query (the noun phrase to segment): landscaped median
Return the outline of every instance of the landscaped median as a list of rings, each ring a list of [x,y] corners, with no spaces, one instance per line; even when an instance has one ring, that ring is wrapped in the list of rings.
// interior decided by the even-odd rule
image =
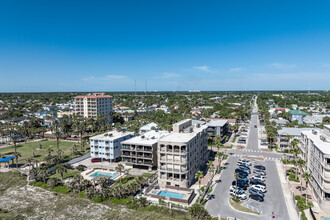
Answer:
[[[238,211],[252,214],[256,214],[259,215],[259,213],[248,208],[242,205],[243,202],[238,199],[233,198],[229,198],[229,203],[232,208]]]

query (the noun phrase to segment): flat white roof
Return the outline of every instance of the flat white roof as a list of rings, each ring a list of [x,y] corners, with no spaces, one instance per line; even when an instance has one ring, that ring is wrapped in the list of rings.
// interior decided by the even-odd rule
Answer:
[[[197,133],[203,131],[201,130],[207,129],[207,127],[206,125],[202,125],[198,128],[199,127],[193,127],[193,132],[189,133],[180,133],[174,132],[169,135],[162,138],[158,141],[170,142],[183,143],[185,143],[189,141],[196,136]]]
[[[119,138],[132,134],[130,135],[134,135],[134,132],[123,132],[113,131],[109,131],[111,132],[107,132],[103,134],[92,137],[89,139],[98,140],[109,140],[109,141]]]
[[[311,128],[296,128],[282,127],[282,129],[277,131],[278,135],[287,134],[293,136],[301,136],[301,132],[304,131],[310,131],[315,130],[319,131],[319,129]]]
[[[152,130],[148,132],[147,132],[142,135],[131,138],[122,142],[122,144],[137,145],[151,146],[152,145],[158,142],[158,140],[162,137],[166,136],[170,134],[168,131],[156,131]]]
[[[227,120],[213,120],[209,121],[206,125],[208,126],[215,127],[222,127],[229,121]]]
[[[308,137],[316,146],[321,151],[325,154],[330,154],[330,142],[326,142],[321,140],[320,137],[321,135],[325,137],[329,140],[330,140],[330,137],[323,133],[324,132],[318,131],[317,130],[317,134],[313,134],[312,131],[312,130],[308,131],[302,131],[302,133]]]
[[[151,130],[152,126],[153,127],[157,128],[159,126],[157,124],[152,122],[152,123],[147,124],[141,127],[140,130]]]

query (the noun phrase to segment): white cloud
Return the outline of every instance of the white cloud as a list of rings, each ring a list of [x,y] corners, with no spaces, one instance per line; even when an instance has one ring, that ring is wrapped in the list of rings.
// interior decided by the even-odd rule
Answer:
[[[207,66],[195,66],[192,68],[205,72],[213,72],[213,70],[212,70]]]
[[[124,75],[123,75],[107,75],[106,78],[111,79],[124,79],[128,77]]]
[[[127,76],[123,75],[108,75],[100,77],[96,77],[92,76],[81,79],[84,81],[99,81],[114,80],[119,80],[128,78]]]
[[[242,68],[238,68],[240,67],[236,68],[232,68],[228,70],[231,72],[238,72],[244,69]]]
[[[164,72],[162,75],[154,77],[157,78],[165,78],[163,79],[175,78],[180,77],[180,75],[175,73]]]
[[[292,69],[296,67],[296,64],[289,64],[274,62],[276,63],[273,63],[269,64],[273,67],[280,69]]]

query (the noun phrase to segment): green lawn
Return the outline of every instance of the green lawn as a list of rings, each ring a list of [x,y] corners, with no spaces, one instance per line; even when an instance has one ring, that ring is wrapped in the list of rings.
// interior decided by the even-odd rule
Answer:
[[[19,158],[19,162],[25,162],[27,158],[31,158],[33,157],[32,148],[34,148],[35,155],[35,159],[39,161],[43,161],[45,157],[48,153],[47,149],[51,148],[54,150],[52,154],[56,154],[57,147],[56,142],[57,141],[40,141],[40,142],[26,143],[28,144],[21,143],[17,144],[17,151],[21,153],[22,157]],[[64,152],[63,156],[72,154],[71,153],[71,146],[76,143],[72,142],[64,141],[60,141],[60,146],[59,148]],[[14,146],[8,146],[10,147],[1,148],[0,150],[0,154],[8,155],[12,155],[14,152]],[[41,150],[37,149],[39,148],[39,143],[43,146]]]
[[[80,172],[75,170],[68,170],[68,172],[66,173],[64,173],[63,178],[65,179],[70,178],[75,176],[79,176],[80,174]],[[59,174],[55,174],[53,175],[52,175],[48,178],[57,178],[61,179],[61,175]]]

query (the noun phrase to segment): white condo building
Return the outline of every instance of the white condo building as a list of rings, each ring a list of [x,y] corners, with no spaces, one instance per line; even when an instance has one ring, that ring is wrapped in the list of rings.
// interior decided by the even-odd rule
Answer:
[[[105,95],[105,93],[93,93],[93,94],[77,96],[75,98],[75,108],[74,110],[75,114],[80,115],[87,118],[97,118],[98,115],[102,114],[104,115],[108,118],[108,122],[111,123],[112,119],[111,114],[113,110],[112,107],[112,96],[108,95]]]
[[[207,132],[207,126],[198,124],[193,125],[191,119],[186,119],[173,125],[173,132],[170,134],[162,138],[158,142],[158,182],[161,187],[170,186],[189,188],[195,179],[195,174],[198,170],[202,170],[204,167],[208,158],[208,152],[207,141],[208,137]]]
[[[302,131],[302,136],[300,140],[302,158],[307,162],[306,167],[307,172],[311,173],[312,177],[310,183],[313,193],[322,209],[326,210],[330,210],[330,125],[325,125],[323,131],[312,130],[308,131]]]
[[[117,161],[120,159],[121,155],[121,142],[129,139],[133,137],[134,137],[134,132],[124,132],[113,131],[98,135],[90,138],[90,147],[91,157],[101,158],[105,160],[109,160],[109,162]]]

